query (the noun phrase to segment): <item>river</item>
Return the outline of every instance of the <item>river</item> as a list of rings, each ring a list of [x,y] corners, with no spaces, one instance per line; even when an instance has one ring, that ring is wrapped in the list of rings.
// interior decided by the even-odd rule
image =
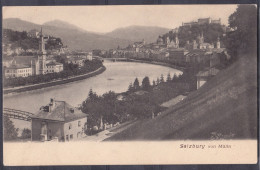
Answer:
[[[163,66],[143,63],[129,62],[111,62],[105,61],[104,66],[106,67],[106,71],[96,76],[87,79],[74,82],[62,85],[55,86],[37,90],[25,92],[8,96],[3,96],[3,107],[17,109],[34,113],[38,113],[37,112],[41,106],[48,104],[50,98],[54,98],[57,100],[63,100],[76,107],[84,101],[87,97],[90,89],[91,89],[99,95],[101,95],[106,92],[110,90],[118,93],[123,92],[127,90],[131,81],[133,83],[136,76],[141,84],[143,78],[147,75],[150,79],[151,84],[152,80],[156,80],[163,73],[165,80],[169,72],[172,77],[174,73],[179,74],[182,72],[175,69]],[[22,121],[23,120],[12,119],[16,128],[19,128],[19,134],[23,128],[31,128],[30,122]]]

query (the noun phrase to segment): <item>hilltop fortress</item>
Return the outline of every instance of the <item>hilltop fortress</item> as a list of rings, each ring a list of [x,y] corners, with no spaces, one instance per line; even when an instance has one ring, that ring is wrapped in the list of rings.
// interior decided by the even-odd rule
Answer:
[[[195,25],[210,24],[221,24],[221,19],[219,18],[218,20],[214,20],[209,17],[207,18],[200,18],[196,21],[186,22],[185,24],[183,21],[182,26],[190,26]]]

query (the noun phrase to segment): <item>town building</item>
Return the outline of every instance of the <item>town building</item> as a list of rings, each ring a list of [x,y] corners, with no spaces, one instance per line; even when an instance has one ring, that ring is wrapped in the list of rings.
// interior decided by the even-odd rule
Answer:
[[[220,40],[219,36],[217,39],[216,48],[219,49],[221,48]]]
[[[164,44],[163,40],[161,36],[159,36],[156,43],[158,44],[156,45],[162,46],[160,45],[164,45]]]
[[[16,56],[11,59],[8,59],[4,61],[5,70],[5,76],[9,78],[14,76],[17,77],[26,77],[32,75],[37,75],[51,73],[49,72],[51,69],[55,72],[59,72],[63,70],[63,65],[59,63],[59,65],[56,61],[57,67],[56,65],[54,70],[52,69],[55,67],[48,65],[48,69],[47,66],[47,54],[45,48],[45,44],[46,38],[43,34],[41,28],[41,32],[39,34],[39,48],[37,54],[37,56]],[[16,69],[26,69],[27,72],[24,72],[24,70],[19,70],[19,75],[17,71],[15,71],[14,68]],[[12,71],[12,74],[12,76],[10,76],[10,71]],[[15,72],[17,73],[17,74],[13,74]]]
[[[86,60],[87,59],[85,59],[81,57],[72,57],[68,59],[67,62],[68,63],[70,63],[78,65],[79,67],[83,67]]]
[[[170,39],[167,35],[166,42],[167,48],[174,48],[178,49],[179,47],[179,41],[178,36],[177,34],[174,40],[170,40]]]
[[[23,77],[27,77],[32,75],[32,68],[29,66],[24,65],[20,64],[19,64],[14,63],[9,66],[10,67],[5,68],[5,77],[8,78]]]
[[[27,35],[30,37],[35,38],[39,38],[40,36],[40,32],[35,29],[33,29],[29,31]]]
[[[186,62],[186,60],[185,56],[188,52],[188,51],[182,48],[177,48],[179,49],[172,49],[168,51],[169,55],[169,60],[175,64],[182,64]]]
[[[80,139],[85,136],[85,131],[87,127],[87,114],[82,113],[81,111],[75,108],[64,101],[58,101],[50,98],[50,104],[41,107],[38,113],[32,116],[31,125],[31,132],[32,136],[31,137],[32,141],[49,141],[53,140],[58,141],[72,141]]]
[[[201,71],[196,75],[197,79],[197,89],[198,89],[202,86],[211,78],[216,75],[218,75],[216,74],[220,71],[218,69],[214,68],[210,68],[204,71]]]
[[[88,61],[92,61],[93,59],[93,57],[92,52],[91,54],[87,54],[86,57],[86,58]]]
[[[51,73],[57,73],[63,71],[63,64],[61,63],[59,63],[55,61],[52,60],[46,64],[46,74]]]
[[[203,50],[208,49],[206,50],[214,49],[214,44],[212,44],[204,42],[204,40],[203,31],[202,34],[198,35],[196,40],[192,40],[194,41],[191,43],[188,41],[186,42],[185,49],[188,50],[192,50],[199,49]],[[220,48],[220,42],[219,37],[216,43],[216,48]]]

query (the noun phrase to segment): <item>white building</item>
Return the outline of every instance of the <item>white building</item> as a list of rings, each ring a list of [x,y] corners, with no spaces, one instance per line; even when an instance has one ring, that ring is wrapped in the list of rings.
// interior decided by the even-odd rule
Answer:
[[[19,64],[13,63],[15,64],[10,65],[9,67],[5,68],[5,77],[8,78],[23,77],[27,77],[32,75],[32,68],[29,66],[27,66]]]
[[[55,61],[51,61],[47,63],[46,66],[46,74],[51,73],[57,73],[63,71],[63,64],[61,63],[59,63]]]
[[[84,59],[80,57],[71,57],[73,58],[69,58],[67,62],[68,63],[70,63],[78,65],[80,67],[84,66],[84,63],[86,59]]]
[[[42,106],[38,113],[32,116],[32,141],[51,141],[53,140],[62,142],[73,141],[78,140],[85,136],[85,131],[87,128],[87,114],[82,113],[81,111],[64,101],[59,101],[51,99],[49,104]]]

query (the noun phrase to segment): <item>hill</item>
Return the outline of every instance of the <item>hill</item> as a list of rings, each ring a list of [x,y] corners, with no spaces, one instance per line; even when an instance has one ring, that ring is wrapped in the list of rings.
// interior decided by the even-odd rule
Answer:
[[[247,57],[236,62],[226,69],[220,72],[203,86],[189,95],[181,102],[165,111],[159,116],[153,119],[139,121],[134,125],[108,139],[109,140],[186,140],[190,139],[194,140],[211,139],[257,139],[257,65],[256,56],[253,60]]]
[[[3,28],[7,29],[11,29],[17,31],[29,31],[33,29],[41,30],[40,29],[42,26],[44,33],[55,37],[60,37],[62,40],[63,44],[69,46],[67,47],[73,50],[80,50],[105,49],[116,48],[119,44],[122,48],[130,44],[128,43],[132,43],[131,40],[116,38],[106,36],[90,32],[84,31],[77,27],[62,21],[55,20],[55,21],[48,22],[42,25],[36,24],[19,19],[15,18],[11,18],[7,19],[3,19]],[[61,22],[63,26],[58,26]]]
[[[83,32],[88,32],[72,24],[70,24],[64,21],[58,20],[53,20],[51,21],[46,22],[42,25],[49,26],[51,26],[60,28],[64,28],[76,30]]]
[[[130,27],[120,28],[119,28],[111,32],[105,34],[106,36],[118,38],[123,39],[123,38],[126,39],[133,41],[140,41],[144,38],[147,43],[151,43],[156,41],[159,35],[165,34],[167,32],[171,29],[159,27],[145,26],[128,26]]]
[[[29,49],[38,50],[39,46],[39,40],[36,38],[28,36],[28,33],[25,31],[22,32],[18,31],[14,31],[10,29],[3,29],[3,36],[2,43],[4,46],[3,51],[6,51],[7,44],[11,44],[11,49],[15,49],[19,47],[26,51],[27,50]],[[49,50],[56,49],[60,49],[62,45],[62,42],[60,38],[52,37],[50,37],[46,42],[46,49]]]

